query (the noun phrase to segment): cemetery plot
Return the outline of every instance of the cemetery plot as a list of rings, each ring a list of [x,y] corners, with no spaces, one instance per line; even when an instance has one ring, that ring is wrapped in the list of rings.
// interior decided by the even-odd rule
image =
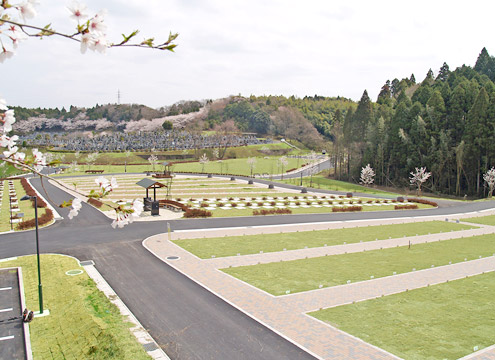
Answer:
[[[398,206],[416,207],[420,209],[432,207],[424,204],[415,204],[407,201],[399,202],[395,200],[348,197],[341,195],[311,195],[292,192],[278,188],[268,189],[266,185],[254,184],[248,184],[245,180],[233,181],[222,178],[188,177],[178,176],[171,181],[170,199],[177,201],[193,209],[201,209],[211,211],[214,217],[237,216],[252,216],[254,211],[268,210],[287,209],[294,213],[325,213],[339,211],[362,211],[393,210]],[[145,196],[144,190],[136,184],[144,176],[128,175],[116,176],[119,186],[107,196],[105,200],[116,201],[131,201]],[[84,177],[71,177],[61,179],[67,186],[71,186],[82,193],[87,194],[92,190],[97,190],[94,175]],[[166,188],[157,189],[157,199],[165,199],[167,194]],[[170,184],[164,180],[163,184]]]
[[[273,263],[237,267],[221,269],[226,273],[255,286],[273,295],[282,295],[288,292],[292,293],[333,286],[387,276],[456,263],[495,255],[495,234],[486,235],[467,238],[460,238],[432,243],[416,244],[409,249],[407,246],[362,252]]]
[[[29,220],[34,218],[34,209],[31,201],[19,201],[26,194],[19,180],[6,180],[0,182],[0,232],[8,231],[12,229],[15,230],[18,223],[24,220]],[[45,208],[38,208],[38,217],[41,217],[45,212]],[[12,227],[11,224],[11,217],[12,219]]]
[[[495,287],[495,274],[493,272],[468,278],[356,303],[317,311],[309,314],[363,340],[386,350],[402,358],[415,360],[430,359],[457,359],[484,348],[493,345],[495,329],[493,291]]]
[[[429,222],[376,226],[315,231],[311,232],[297,232],[278,234],[269,234],[244,236],[178,240],[173,242],[197,256],[204,259],[214,257],[220,257],[253,254],[264,252],[276,252],[280,251],[329,246],[381,240],[391,238],[401,238],[405,236],[413,236],[471,229],[476,228],[467,225],[434,221]]]

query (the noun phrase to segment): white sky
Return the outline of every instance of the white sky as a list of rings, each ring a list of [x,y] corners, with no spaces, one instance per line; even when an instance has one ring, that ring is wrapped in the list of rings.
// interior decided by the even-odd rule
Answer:
[[[90,52],[81,56],[78,43],[60,38],[30,39],[20,45],[15,56],[0,65],[0,93],[10,105],[33,107],[89,106],[117,102],[117,90],[121,89],[121,103],[139,103],[154,107],[169,105],[180,100],[216,99],[234,94],[251,95],[306,95],[343,96],[358,100],[366,88],[374,101],[386,79],[409,77],[413,72],[419,82],[423,80],[430,66],[436,73],[445,60],[452,69],[465,64],[473,66],[482,47],[495,56],[495,40],[493,29],[494,1],[405,1],[257,0],[167,0],[90,0],[85,2],[92,14],[103,8],[107,9],[108,38],[115,42],[120,41],[120,34],[140,29],[139,40],[152,36],[166,40],[169,31],[180,32],[175,53],[146,49],[109,48],[106,55]],[[51,22],[55,31],[70,32],[76,27],[65,7],[69,2],[54,0],[39,0],[38,15],[31,23],[43,26]]]

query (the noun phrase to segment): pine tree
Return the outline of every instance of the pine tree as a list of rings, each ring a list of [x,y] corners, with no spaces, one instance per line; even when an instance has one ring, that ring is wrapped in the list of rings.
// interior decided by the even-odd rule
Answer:
[[[416,80],[414,74],[411,74],[410,78],[410,82],[413,84],[416,84]]]
[[[450,70],[448,65],[445,61],[442,66],[436,79],[438,82],[438,80],[443,82],[447,80],[450,73]]]

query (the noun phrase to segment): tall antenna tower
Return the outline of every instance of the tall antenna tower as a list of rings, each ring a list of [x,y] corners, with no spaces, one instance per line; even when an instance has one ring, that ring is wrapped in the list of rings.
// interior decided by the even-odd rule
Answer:
[[[118,89],[117,97],[118,99],[117,105],[118,103],[120,105],[121,100],[121,96],[120,89]]]

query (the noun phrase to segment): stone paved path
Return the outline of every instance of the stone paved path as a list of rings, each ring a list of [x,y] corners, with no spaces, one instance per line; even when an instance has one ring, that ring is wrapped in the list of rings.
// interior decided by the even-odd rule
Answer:
[[[479,229],[466,230],[454,232],[316,248],[202,260],[179,247],[168,240],[168,234],[161,234],[150,237],[144,243],[146,247],[162,260],[239,309],[321,359],[397,359],[398,357],[352,336],[307,315],[307,312],[392,294],[488,272],[495,271],[495,256],[413,272],[344,285],[276,297],[226,274],[218,269],[227,267],[305,258],[392,247],[403,245],[434,241],[442,241],[454,238],[481,235],[495,232],[495,227],[479,225]],[[174,232],[170,235],[172,240],[176,239],[254,234],[326,229],[385,224],[435,220],[445,220],[445,217],[420,217],[416,218],[376,221],[329,222],[325,223],[283,226],[260,227]],[[495,349],[486,350],[470,355],[469,359],[495,359]],[[456,218],[490,215],[495,211],[472,214],[464,214]],[[179,256],[179,260],[167,260],[167,256]]]

